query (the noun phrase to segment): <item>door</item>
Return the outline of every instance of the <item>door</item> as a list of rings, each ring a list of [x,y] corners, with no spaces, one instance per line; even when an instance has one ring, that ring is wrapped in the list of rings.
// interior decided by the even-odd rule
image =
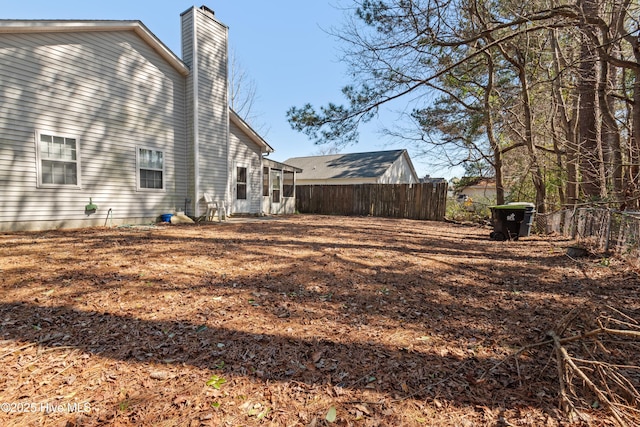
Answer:
[[[233,194],[234,192],[233,209],[233,213],[250,213],[250,193],[251,191],[249,177],[249,167],[245,164],[236,163],[234,170],[234,181]]]
[[[281,200],[282,194],[282,174],[281,170],[272,169],[270,173],[271,189],[271,208],[270,212],[275,214],[280,213]]]

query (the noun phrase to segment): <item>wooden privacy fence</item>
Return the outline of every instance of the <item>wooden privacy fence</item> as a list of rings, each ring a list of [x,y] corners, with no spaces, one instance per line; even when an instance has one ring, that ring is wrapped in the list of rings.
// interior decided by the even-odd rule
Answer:
[[[306,185],[296,186],[296,204],[298,211],[302,213],[388,217],[428,220],[443,220],[445,216],[447,192],[447,182],[440,183],[404,184],[367,184],[345,185]]]

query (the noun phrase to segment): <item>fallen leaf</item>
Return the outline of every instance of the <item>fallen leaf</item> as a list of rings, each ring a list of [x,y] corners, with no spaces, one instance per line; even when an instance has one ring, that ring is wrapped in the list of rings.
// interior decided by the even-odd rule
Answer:
[[[150,374],[150,378],[157,380],[166,380],[168,377],[168,373],[165,371],[155,371]]]
[[[179,395],[175,397],[173,401],[173,404],[178,406],[184,403],[187,403],[188,401],[188,397],[183,395]]]
[[[321,359],[324,352],[323,350],[320,350],[313,353],[312,358],[313,362],[316,363]]]
[[[333,406],[331,407],[330,407],[327,413],[325,418],[327,422],[334,423],[336,420],[337,416],[337,412],[335,407]]]
[[[360,404],[356,404],[355,407],[357,409],[363,413],[367,415],[371,415],[370,411],[368,409],[365,405]]]

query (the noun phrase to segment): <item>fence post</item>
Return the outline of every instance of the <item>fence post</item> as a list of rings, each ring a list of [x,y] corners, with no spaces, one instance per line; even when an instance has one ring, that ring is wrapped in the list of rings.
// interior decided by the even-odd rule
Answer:
[[[611,226],[612,220],[612,211],[608,210],[607,212],[608,216],[606,228],[605,233],[605,237],[604,252],[607,253],[609,252]]]

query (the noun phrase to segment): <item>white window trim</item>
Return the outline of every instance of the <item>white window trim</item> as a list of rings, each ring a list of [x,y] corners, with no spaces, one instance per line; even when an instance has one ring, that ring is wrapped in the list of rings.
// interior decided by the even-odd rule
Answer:
[[[144,146],[136,146],[136,168],[135,172],[136,178],[136,187],[137,191],[146,192],[166,192],[166,150],[160,149],[154,147]],[[141,169],[140,164],[140,150],[144,150],[143,149],[157,152],[161,152],[163,154],[162,171],[162,188],[145,188],[141,187],[140,172]]]
[[[36,163],[37,188],[55,188],[78,189],[82,189],[82,184],[81,175],[82,177],[80,138],[76,136],[69,134],[47,130],[35,130]],[[59,137],[73,139],[76,141],[76,172],[77,182],[75,185],[42,183],[42,177],[43,177],[41,148],[40,143],[41,135],[46,135],[54,137]],[[72,161],[67,161],[67,163],[74,162]]]
[[[250,174],[251,170],[249,164],[244,162],[234,162],[235,166],[233,173],[233,186],[234,184],[233,192],[233,196],[235,200],[245,201],[249,201],[251,198],[251,192],[252,188],[251,183],[251,176]],[[237,199],[238,171],[238,167],[246,168],[246,180],[245,184],[246,190],[246,199]]]

